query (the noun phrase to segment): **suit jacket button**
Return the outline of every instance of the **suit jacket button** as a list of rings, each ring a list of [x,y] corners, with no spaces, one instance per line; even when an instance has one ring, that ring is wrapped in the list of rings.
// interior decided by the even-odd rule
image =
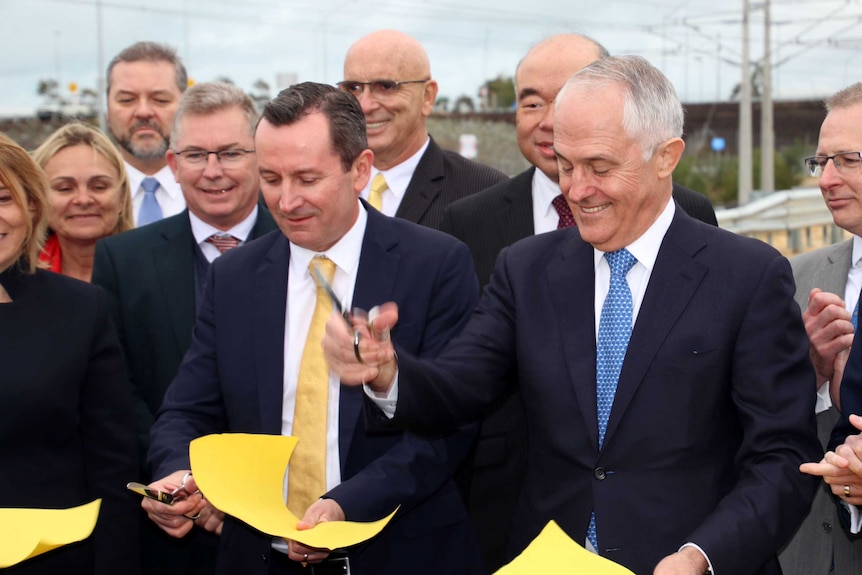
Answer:
[[[822,524],[822,528],[824,532],[828,534],[832,532],[832,525],[829,521],[824,521]]]
[[[268,558],[266,554],[261,554],[260,557],[264,565],[268,564]]]
[[[607,474],[606,475],[606,470],[603,468],[599,467],[594,470],[594,476],[597,480],[601,481],[605,479]]]

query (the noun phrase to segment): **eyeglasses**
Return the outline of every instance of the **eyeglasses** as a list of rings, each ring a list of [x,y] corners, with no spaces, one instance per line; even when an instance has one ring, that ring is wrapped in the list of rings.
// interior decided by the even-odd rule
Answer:
[[[235,165],[241,162],[247,154],[255,153],[255,150],[248,150],[236,148],[231,148],[226,150],[212,151],[197,149],[189,149],[181,151],[174,150],[175,154],[191,165],[202,165],[208,162],[209,155],[215,154],[219,163],[223,165]]]
[[[817,177],[821,175],[828,161],[831,159],[836,169],[840,173],[848,173],[858,170],[862,167],[862,152],[843,152],[830,156],[817,156],[809,157],[804,160],[810,176]]]
[[[399,90],[401,86],[406,84],[423,83],[430,81],[430,79],[425,79],[421,80],[398,81],[390,80],[375,80],[368,82],[346,80],[336,83],[340,90],[351,94],[358,98],[361,96],[367,86],[369,87],[371,94],[377,97],[385,97],[393,95]]]

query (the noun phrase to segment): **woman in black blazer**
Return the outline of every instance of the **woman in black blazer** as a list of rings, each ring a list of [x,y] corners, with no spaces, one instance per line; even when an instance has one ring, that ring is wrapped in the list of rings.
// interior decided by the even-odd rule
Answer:
[[[109,321],[104,294],[96,287],[35,267],[45,232],[44,206],[47,183],[44,175],[23,149],[0,133],[0,507],[47,508],[71,508],[99,498],[103,499],[95,531],[89,539],[35,557],[1,572],[11,574],[115,575],[139,573],[137,502],[124,488],[124,483],[137,477],[130,393],[123,357],[114,328]]]

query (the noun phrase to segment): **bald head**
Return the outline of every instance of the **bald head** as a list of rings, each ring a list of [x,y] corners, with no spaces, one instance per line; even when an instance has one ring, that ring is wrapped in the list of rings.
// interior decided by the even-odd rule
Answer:
[[[592,39],[574,34],[563,34],[550,37],[536,44],[524,57],[519,64],[515,76],[517,102],[516,123],[518,143],[523,155],[534,165],[554,181],[558,181],[558,169],[553,147],[553,108],[556,95],[570,77],[584,67],[597,60],[608,56],[607,50]]]
[[[417,40],[399,31],[385,30],[372,33],[356,41],[347,52],[344,64],[344,83],[366,83],[383,80],[401,83],[388,93],[365,86],[355,93],[365,114],[369,148],[374,152],[374,166],[381,170],[386,170],[401,163],[416,153],[427,141],[426,117],[431,113],[437,94],[437,84],[431,77],[429,60],[424,48]]]
[[[407,74],[411,79],[430,78],[430,63],[425,49],[415,38],[395,30],[380,30],[372,33],[356,41],[349,49],[346,55],[344,65],[345,79],[355,79],[347,73],[359,66],[363,66],[363,71],[385,73],[377,79],[391,79],[390,74]]]

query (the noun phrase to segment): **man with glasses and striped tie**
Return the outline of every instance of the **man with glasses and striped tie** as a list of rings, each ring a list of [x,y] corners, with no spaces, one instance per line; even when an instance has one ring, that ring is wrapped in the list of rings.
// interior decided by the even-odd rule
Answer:
[[[337,84],[340,89],[355,96],[361,105],[365,117],[369,147],[375,153],[371,178],[360,196],[384,215],[399,217],[437,230],[446,207],[452,202],[507,179],[505,175],[494,169],[471,161],[454,152],[441,149],[427,131],[426,120],[435,105],[438,89],[437,82],[432,78],[428,56],[420,42],[399,31],[385,30],[372,33],[355,42],[348,51],[344,63],[344,79]]]
[[[133,385],[140,454],[144,470],[150,429],[166,391],[190,345],[197,304],[201,296],[210,264],[226,251],[277,228],[268,210],[258,203],[260,184],[253,135],[258,116],[250,97],[235,86],[217,83],[200,83],[186,91],[176,113],[167,162],[180,186],[189,209],[97,244],[92,282],[105,288],[110,297],[113,320],[120,334]],[[213,572],[216,541],[210,541],[210,554],[204,553],[206,545],[195,550],[190,539],[207,540],[203,535],[175,542],[147,520],[143,529],[146,540],[144,559],[144,575],[170,573],[201,575]],[[197,524],[209,529],[218,524],[218,515],[208,524],[206,512]],[[150,482],[151,477],[138,478]]]
[[[862,171],[862,159],[858,150],[862,150],[862,134],[858,128],[862,113],[862,84],[857,83],[835,94],[824,102],[828,113],[822,125],[816,155],[805,159],[809,174],[818,178],[823,198],[832,214],[835,225],[851,233],[853,238],[792,258],[791,263],[797,288],[795,298],[801,309],[810,341],[811,357],[817,373],[817,401],[816,408],[819,438],[826,449],[833,428],[840,416],[840,391],[843,372],[857,325],[860,290],[862,286]],[[785,575],[826,575],[830,573],[856,573],[862,571],[862,541],[850,537],[840,526],[837,507],[829,493],[828,485],[824,484],[818,491],[810,513],[779,558]]]

